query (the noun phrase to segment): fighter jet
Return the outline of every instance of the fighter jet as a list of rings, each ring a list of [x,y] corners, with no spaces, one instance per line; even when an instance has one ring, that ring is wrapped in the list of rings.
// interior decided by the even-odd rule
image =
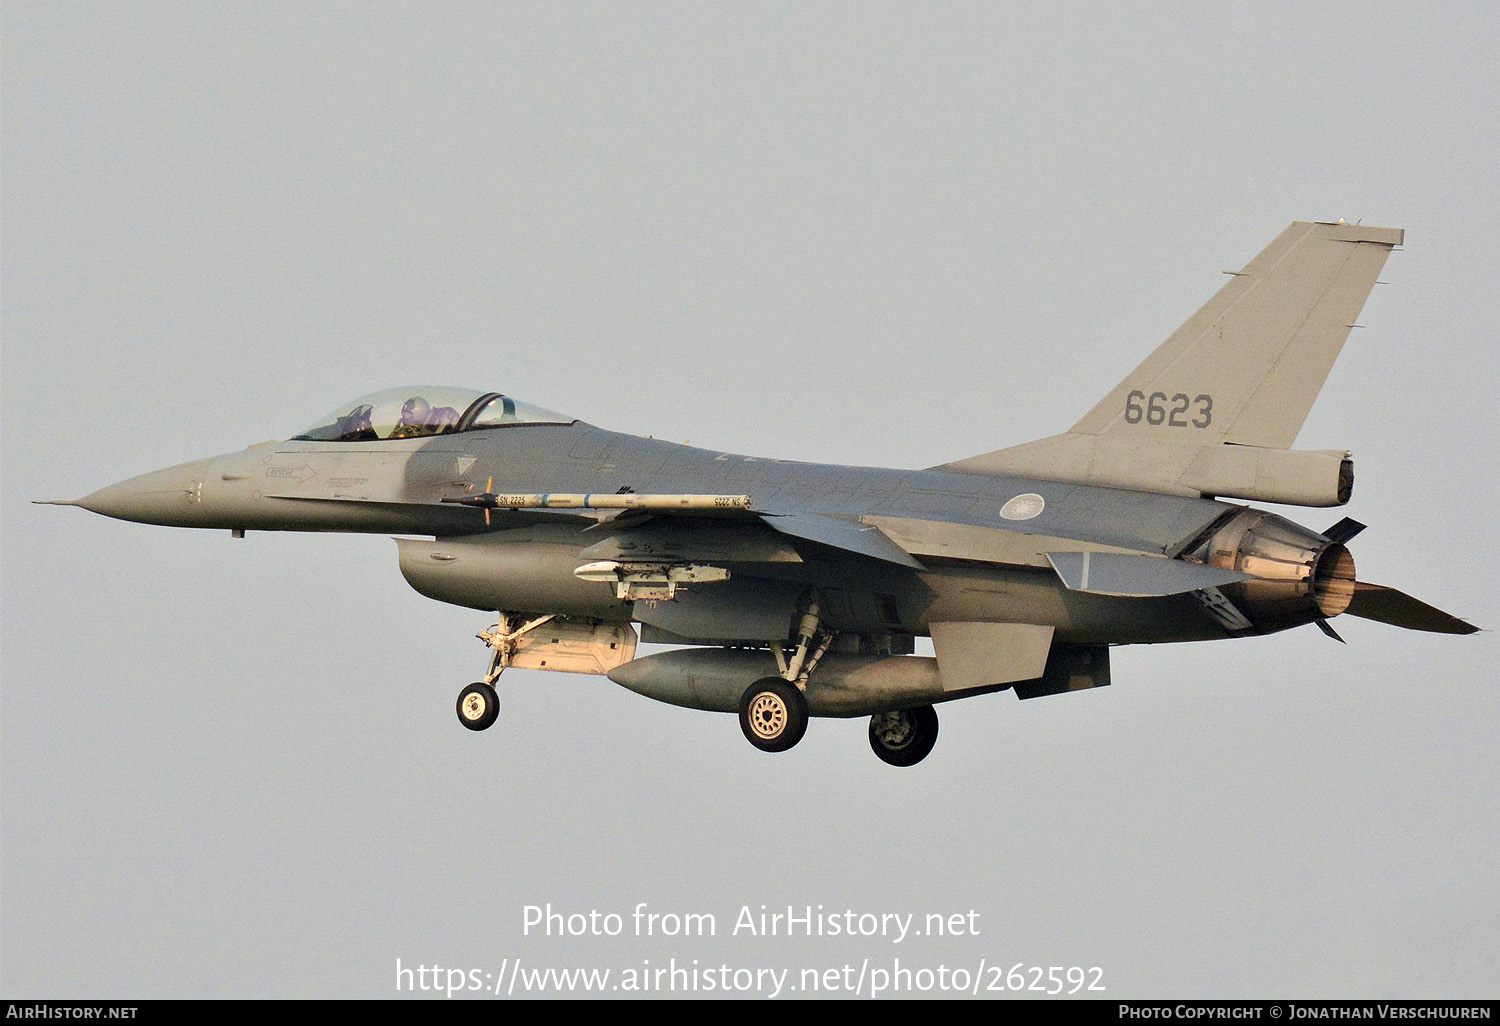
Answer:
[[[932,750],[938,734],[937,704],[1009,689],[1024,700],[1110,685],[1111,646],[1230,639],[1313,625],[1337,639],[1329,621],[1343,613],[1417,630],[1467,635],[1478,628],[1399,591],[1358,580],[1348,544],[1365,526],[1347,518],[1313,530],[1243,501],[1333,508],[1349,501],[1354,481],[1351,453],[1291,448],[1401,230],[1339,223],[1293,223],[1066,433],[920,470],[835,466],[741,455],[612,432],[495,391],[423,386],[390,389],[343,403],[291,438],[131,478],[69,503],[114,518],[159,525],[245,531],[381,532],[396,535],[401,573],[421,595],[494,614],[495,623],[478,635],[488,648],[488,671],[457,696],[458,721],[472,731],[490,728],[500,711],[495,684],[508,667],[604,675],[636,693],[684,707],[737,714],[746,739],[764,752],[786,751],[801,740],[811,717],[868,717],[871,749],[889,765],[914,766]],[[913,655],[915,638],[930,637],[934,657]],[[637,658],[637,641],[676,647]]]

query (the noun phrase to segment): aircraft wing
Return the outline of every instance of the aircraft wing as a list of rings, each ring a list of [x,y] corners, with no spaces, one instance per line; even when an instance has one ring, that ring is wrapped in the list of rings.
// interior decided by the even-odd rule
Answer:
[[[818,514],[799,514],[779,515],[769,514],[760,517],[765,523],[782,533],[917,570],[924,570],[925,566],[888,537],[877,527],[858,521],[835,516]]]
[[[755,510],[749,495],[653,495],[649,494],[496,496],[488,492],[481,496],[444,500],[488,509],[590,509],[621,510],[619,517],[641,517],[627,522],[631,526],[639,526],[647,516],[676,515],[696,517],[721,515],[739,519],[755,516],[779,533],[919,570],[925,567],[875,527],[855,520],[829,515],[805,513],[777,514]]]
[[[580,511],[600,521],[586,530],[606,532],[605,536],[582,552],[587,559],[646,559],[689,558],[705,560],[753,562],[800,562],[796,551],[746,529],[758,521],[787,537],[802,539],[917,570],[925,566],[884,534],[878,527],[837,516],[805,513],[777,514],[754,509],[748,495],[560,494],[497,495],[488,491],[477,495],[441,499],[437,502],[406,503],[367,499],[282,496],[306,503],[334,502],[412,521],[399,529],[439,534],[469,533],[479,527],[458,507],[467,506],[483,511],[486,527],[493,516],[523,517]]]
[[[746,507],[735,510],[741,517],[696,520],[705,511],[667,508],[647,511],[631,511],[588,530],[609,530],[611,537],[583,551],[589,558],[664,558],[668,552],[691,552],[691,559],[752,562],[801,562],[794,549],[750,530],[748,520],[757,520],[787,538],[801,539],[921,571],[925,566],[874,526],[838,516],[804,513],[765,513]],[[709,509],[710,514],[727,514],[723,509]]]

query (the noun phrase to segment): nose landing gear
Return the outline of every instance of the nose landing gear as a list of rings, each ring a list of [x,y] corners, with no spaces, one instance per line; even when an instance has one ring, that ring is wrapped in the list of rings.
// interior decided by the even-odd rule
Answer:
[[[460,723],[469,730],[482,731],[494,724],[499,716],[499,701],[494,685],[515,654],[517,639],[555,618],[555,614],[539,617],[517,625],[520,619],[519,615],[500,612],[498,623],[476,636],[494,650],[489,670],[483,681],[470,684],[460,693],[457,704],[457,713]]]
[[[494,723],[498,717],[500,705],[496,691],[489,683],[475,682],[463,689],[457,701],[457,714],[462,725],[471,730],[478,731],[486,729]]]

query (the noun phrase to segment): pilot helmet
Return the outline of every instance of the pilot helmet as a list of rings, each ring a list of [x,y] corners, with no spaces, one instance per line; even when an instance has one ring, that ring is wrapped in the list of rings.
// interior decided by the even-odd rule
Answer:
[[[402,407],[401,424],[425,424],[431,412],[431,404],[419,395],[408,399]]]

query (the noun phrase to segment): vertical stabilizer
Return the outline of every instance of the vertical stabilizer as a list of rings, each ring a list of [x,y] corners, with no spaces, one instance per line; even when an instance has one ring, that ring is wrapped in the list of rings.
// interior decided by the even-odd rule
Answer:
[[[1402,242],[1404,230],[1335,223],[1294,222],[1162,344],[1067,433],[949,464],[937,469],[1069,480],[1185,494],[1212,494],[1308,505],[1335,505],[1347,500],[1353,477],[1347,453],[1290,450],[1391,250]]]

